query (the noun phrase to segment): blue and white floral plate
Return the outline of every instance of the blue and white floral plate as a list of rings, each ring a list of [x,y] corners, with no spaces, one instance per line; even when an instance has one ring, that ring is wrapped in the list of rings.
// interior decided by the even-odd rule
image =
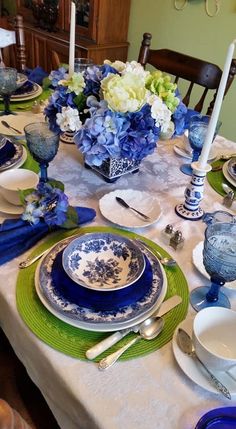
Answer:
[[[58,253],[62,251],[70,242],[73,238],[68,238],[56,244],[41,261],[37,267],[35,275],[35,282],[36,290],[40,300],[47,309],[59,319],[73,326],[83,329],[102,332],[115,331],[119,329],[125,329],[140,323],[158,309],[164,299],[167,289],[167,281],[165,273],[160,263],[153,253],[146,248],[142,248],[144,254],[149,260],[152,270],[152,280],[150,287],[145,296],[130,305],[124,306],[115,310],[103,311],[96,311],[86,307],[74,303],[68,300],[54,287],[51,276],[53,263]]]
[[[14,154],[11,158],[6,160],[0,167],[0,172],[14,167],[15,168],[17,168],[18,165],[22,159],[24,151],[24,147],[20,144],[18,144],[12,143],[15,149],[15,153]]]
[[[70,242],[63,252],[62,263],[64,269],[70,278],[75,282],[87,288],[102,291],[108,291],[122,289],[132,284],[139,279],[145,269],[145,260],[142,252],[136,244],[127,238],[119,235],[108,233],[92,233],[85,236],[78,237]]]

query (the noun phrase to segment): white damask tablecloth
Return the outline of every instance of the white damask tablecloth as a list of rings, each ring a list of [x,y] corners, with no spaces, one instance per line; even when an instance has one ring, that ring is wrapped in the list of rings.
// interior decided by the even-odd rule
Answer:
[[[40,389],[62,429],[155,429],[192,429],[200,417],[208,410],[225,405],[236,405],[236,397],[230,402],[219,395],[208,392],[193,383],[178,366],[173,355],[171,342],[161,349],[147,356],[129,361],[119,362],[105,372],[99,372],[96,364],[71,358],[56,351],[37,339],[20,318],[16,308],[15,295],[15,287],[18,270],[18,263],[28,255],[25,254],[1,267],[0,302],[0,323],[18,356],[25,366],[31,378]],[[99,212],[98,200],[106,193],[116,189],[136,189],[146,191],[158,197],[161,203],[163,214],[156,224],[135,231],[158,243],[175,257],[187,278],[190,290],[207,282],[192,264],[192,250],[203,237],[205,226],[202,221],[192,222],[183,220],[176,215],[174,209],[176,204],[183,201],[184,189],[191,179],[180,172],[179,167],[184,160],[173,153],[174,140],[159,143],[155,153],[144,160],[137,175],[128,174],[112,184],[107,183],[93,172],[83,167],[82,158],[74,145],[61,145],[59,152],[49,168],[49,176],[64,181],[66,193],[70,196],[70,204],[92,207],[98,212],[93,225],[110,225]],[[175,229],[182,229],[185,239],[183,250],[174,251],[163,243],[161,232],[168,223],[172,223]],[[204,198],[201,205],[205,211],[223,210],[222,199],[206,182]],[[214,144],[220,153],[235,150],[235,144],[219,137]],[[232,308],[236,310],[236,291],[224,289],[232,304]],[[195,313],[190,307],[187,318],[192,319]],[[6,216],[0,212],[0,221]]]

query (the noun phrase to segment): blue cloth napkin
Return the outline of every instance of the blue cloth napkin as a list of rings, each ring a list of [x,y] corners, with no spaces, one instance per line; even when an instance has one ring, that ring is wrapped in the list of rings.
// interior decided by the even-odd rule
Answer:
[[[15,146],[9,141],[7,141],[5,145],[0,149],[0,166],[2,166],[4,164],[14,156],[16,151]]]
[[[78,305],[97,311],[114,311],[126,306],[134,304],[139,300],[143,299],[145,295],[149,292],[152,285],[153,277],[151,264],[145,256],[146,263],[144,272],[138,280],[131,285],[122,289],[111,291],[98,291],[86,288],[74,282],[65,272],[62,265],[62,255],[63,251],[60,251],[53,262],[51,275],[53,287],[56,292],[57,296],[61,296],[67,300]]]
[[[25,73],[30,81],[34,82],[40,85],[42,85],[43,81],[44,78],[48,76],[48,73],[44,71],[42,67],[38,66],[36,68],[32,69],[26,69]]]
[[[0,226],[0,265],[11,260],[20,255],[37,243],[41,239],[45,236],[52,231],[55,231],[58,227],[51,229],[49,227],[42,219],[37,225],[32,225],[27,222],[20,219],[8,219],[3,222]],[[90,208],[80,207],[75,207],[78,215],[78,225],[80,225],[93,220],[96,215],[96,211]]]

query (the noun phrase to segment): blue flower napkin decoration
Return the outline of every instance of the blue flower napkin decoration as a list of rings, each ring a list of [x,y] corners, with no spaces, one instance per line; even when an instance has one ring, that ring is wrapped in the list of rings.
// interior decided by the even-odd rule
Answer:
[[[30,248],[49,233],[60,228],[67,228],[65,229],[75,228],[80,225],[93,220],[96,215],[95,209],[83,207],[70,207],[68,201],[68,197],[64,194],[63,190],[57,187],[60,182],[56,182],[53,184],[40,182],[36,190],[29,190],[24,197],[26,204],[25,211],[20,219],[13,219],[5,220],[0,226],[0,265],[11,260],[20,255]]]

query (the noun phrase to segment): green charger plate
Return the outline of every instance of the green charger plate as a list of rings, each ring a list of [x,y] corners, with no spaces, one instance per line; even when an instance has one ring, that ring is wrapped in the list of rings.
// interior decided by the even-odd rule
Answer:
[[[212,172],[211,170],[207,175],[207,178],[210,185],[217,193],[223,196],[227,195],[225,194],[227,193],[223,190],[222,185],[224,183],[228,184],[228,186],[236,191],[236,187],[235,189],[232,184],[228,182],[223,173],[221,168],[221,170]],[[213,163],[212,162],[212,167],[223,167],[225,161],[219,160],[218,160]]]
[[[35,335],[44,342],[53,348],[61,352],[76,358],[87,360],[85,354],[86,350],[108,336],[108,333],[94,332],[83,330],[72,326],[60,320],[50,313],[43,305],[39,299],[35,289],[34,278],[37,262],[30,266],[30,267],[20,270],[18,276],[16,290],[16,300],[19,313],[26,324]],[[182,303],[168,313],[164,316],[165,322],[164,330],[157,338],[150,341],[141,340],[127,351],[120,359],[125,360],[140,357],[155,351],[163,346],[170,341],[177,326],[186,316],[188,308],[189,296],[188,285],[185,277],[179,266],[172,268],[165,268],[168,284],[166,299],[176,294],[182,296]],[[77,233],[83,234],[91,232],[110,232],[133,238],[138,238],[147,243],[153,251],[157,250],[164,256],[169,256],[168,253],[151,241],[143,237],[132,232],[110,227],[85,227],[70,231],[62,231],[51,234],[46,241],[35,250],[31,255],[35,255],[62,239]],[[135,334],[129,334],[129,338],[125,338],[94,360],[97,361],[116,350],[127,342]]]

